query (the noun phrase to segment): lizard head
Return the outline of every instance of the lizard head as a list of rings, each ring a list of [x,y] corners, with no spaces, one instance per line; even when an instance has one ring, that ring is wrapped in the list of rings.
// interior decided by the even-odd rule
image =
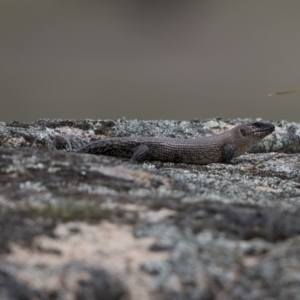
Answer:
[[[234,157],[236,157],[242,154],[253,146],[259,142],[265,137],[270,134],[275,130],[275,126],[273,124],[266,122],[257,121],[257,122],[246,123],[238,126],[236,127],[238,136],[236,144],[237,148],[236,148]]]
[[[257,142],[273,132],[275,130],[275,126],[274,125],[270,123],[257,121],[258,122],[253,122],[240,125],[239,129],[242,136],[243,137],[252,140],[253,142],[257,141]]]

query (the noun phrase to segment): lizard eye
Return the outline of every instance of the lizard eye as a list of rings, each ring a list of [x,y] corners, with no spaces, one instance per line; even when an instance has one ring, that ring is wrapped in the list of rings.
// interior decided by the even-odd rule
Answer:
[[[253,124],[253,125],[259,128],[263,126],[264,125],[260,122],[256,122],[254,123]]]

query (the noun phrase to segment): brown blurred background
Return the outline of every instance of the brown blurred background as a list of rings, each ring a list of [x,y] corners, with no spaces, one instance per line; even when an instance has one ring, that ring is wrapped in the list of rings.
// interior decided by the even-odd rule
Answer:
[[[0,121],[31,121],[41,118],[96,118],[184,119],[219,117],[225,118],[244,117],[260,117],[273,120],[282,119],[299,121],[300,94],[272,97],[266,97],[270,92],[300,87],[300,1],[282,0],[247,1],[183,0],[74,1],[32,0],[22,1],[0,0]]]

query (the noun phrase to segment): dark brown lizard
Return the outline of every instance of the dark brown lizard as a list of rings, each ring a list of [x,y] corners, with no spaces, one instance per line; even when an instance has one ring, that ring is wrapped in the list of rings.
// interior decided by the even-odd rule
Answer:
[[[240,125],[239,125],[221,134],[192,139],[157,137],[125,137],[109,138],[90,143],[77,151],[77,153],[86,153],[100,155],[105,155],[129,158],[131,162],[142,162],[148,160],[153,160],[175,162],[199,164],[220,163],[230,163],[233,158],[238,157],[275,130],[274,124],[265,122],[254,122]]]

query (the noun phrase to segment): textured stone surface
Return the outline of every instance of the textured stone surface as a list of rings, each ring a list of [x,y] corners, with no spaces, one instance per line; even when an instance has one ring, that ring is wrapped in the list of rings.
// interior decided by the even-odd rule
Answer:
[[[201,135],[219,133],[247,120],[142,121],[114,120],[40,120],[34,123],[0,123],[0,299],[173,299],[202,299],[206,300],[241,299],[299,299],[300,289],[300,157],[299,153],[300,133],[300,124],[275,121],[276,131],[252,149],[249,154],[237,158],[234,165],[212,164],[205,166],[155,162],[133,165],[126,160],[112,157],[74,154],[73,150],[97,138],[119,136],[139,136],[197,137]]]

